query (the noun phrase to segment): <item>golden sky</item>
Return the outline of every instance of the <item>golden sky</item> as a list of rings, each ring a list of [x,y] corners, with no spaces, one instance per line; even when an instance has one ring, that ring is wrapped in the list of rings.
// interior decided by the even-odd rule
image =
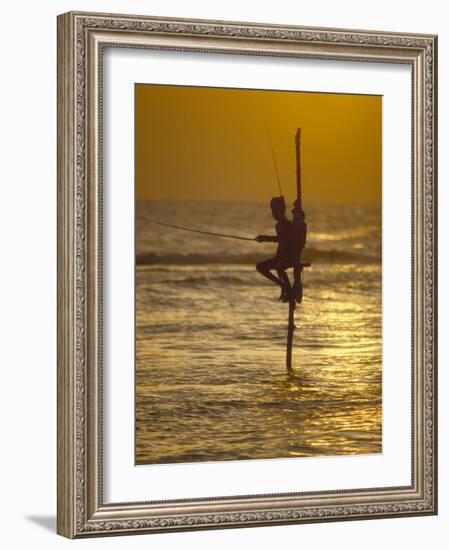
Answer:
[[[283,192],[288,202],[293,202],[296,192],[296,163],[294,139],[297,127],[301,128],[301,150],[303,203],[328,203],[381,204],[382,142],[382,96],[373,96],[173,86],[138,84],[135,89],[136,105],[136,199],[240,201],[266,202],[279,193],[270,145],[265,124],[269,127],[275,151]]]

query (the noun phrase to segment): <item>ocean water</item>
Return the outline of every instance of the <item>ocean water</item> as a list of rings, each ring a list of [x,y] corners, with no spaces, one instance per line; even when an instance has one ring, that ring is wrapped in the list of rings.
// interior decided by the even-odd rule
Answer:
[[[255,262],[273,256],[277,244],[234,240],[195,234],[156,225],[144,220],[142,216],[174,224],[250,237],[260,234],[274,234],[274,223],[268,205],[194,202],[138,202],[136,213],[136,464],[166,463],[382,453],[381,226],[380,208],[305,205],[308,237],[304,258],[313,264],[304,274],[304,300],[297,308],[293,350],[294,375],[288,375],[285,364],[288,306],[278,301],[279,289],[255,271]]]

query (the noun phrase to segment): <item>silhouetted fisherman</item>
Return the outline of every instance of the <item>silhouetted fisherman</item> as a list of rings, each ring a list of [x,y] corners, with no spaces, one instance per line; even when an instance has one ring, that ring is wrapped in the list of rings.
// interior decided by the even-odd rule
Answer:
[[[291,298],[294,291],[296,301],[300,302],[302,298],[301,268],[301,252],[305,245],[306,230],[306,226],[304,222],[304,214],[302,211],[302,221],[300,234],[297,233],[292,222],[286,218],[286,207],[284,197],[273,197],[270,204],[273,217],[277,222],[275,227],[277,236],[260,235],[256,237],[256,241],[261,242],[277,242],[278,244],[276,255],[272,258],[257,263],[256,268],[258,272],[281,287],[281,293],[279,299],[287,303]],[[286,270],[291,267],[295,268],[295,274],[294,279],[296,283],[294,290],[291,285]],[[276,270],[277,276],[271,272]]]

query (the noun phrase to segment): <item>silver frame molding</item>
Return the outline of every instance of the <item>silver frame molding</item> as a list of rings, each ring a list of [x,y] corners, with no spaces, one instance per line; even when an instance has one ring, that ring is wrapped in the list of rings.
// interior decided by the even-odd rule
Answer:
[[[437,291],[436,176],[437,36],[429,35],[297,27],[245,23],[70,12],[58,17],[58,514],[57,533],[70,538],[198,529],[207,529],[437,514],[437,509]],[[411,354],[412,378],[411,460],[413,476],[411,486],[321,492],[165,501],[138,503],[104,504],[102,494],[102,205],[101,115],[102,53],[104,47],[128,47],[216,53],[408,64],[412,70],[412,228],[412,347]]]

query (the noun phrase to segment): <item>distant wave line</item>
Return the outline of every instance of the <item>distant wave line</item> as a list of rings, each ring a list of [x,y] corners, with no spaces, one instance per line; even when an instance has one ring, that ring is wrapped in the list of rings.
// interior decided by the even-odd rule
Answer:
[[[247,265],[256,263],[265,257],[264,255],[254,254],[232,254],[228,255],[220,254],[160,254],[148,252],[150,253],[141,253],[136,255],[136,265],[159,265],[163,264],[170,265],[191,265],[214,264],[234,264]],[[381,260],[379,257],[335,250],[321,250],[314,248],[310,248],[305,251],[303,258],[304,261],[327,263],[350,263],[373,264],[380,264]]]

